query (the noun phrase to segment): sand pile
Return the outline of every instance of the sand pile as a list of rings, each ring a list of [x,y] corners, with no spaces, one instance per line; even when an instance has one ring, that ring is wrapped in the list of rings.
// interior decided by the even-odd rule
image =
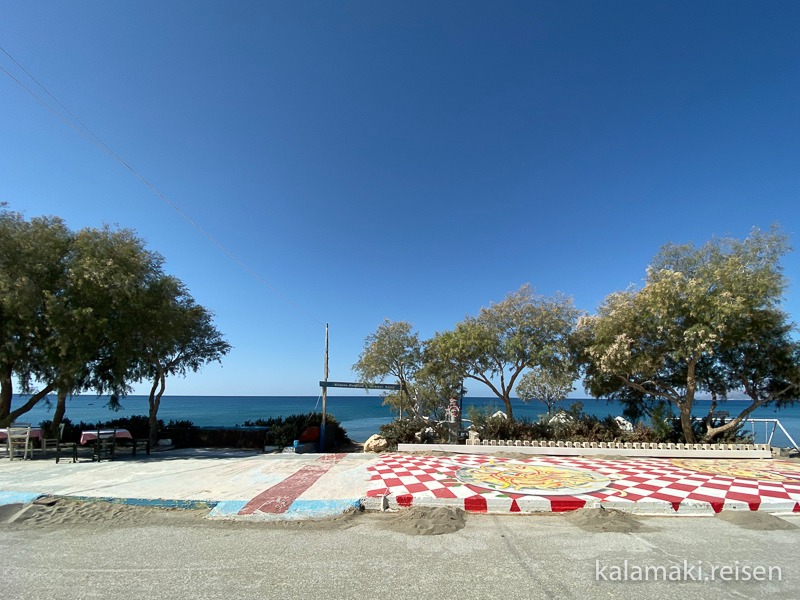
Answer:
[[[35,526],[88,525],[115,527],[126,527],[158,523],[164,523],[165,519],[197,519],[207,514],[208,510],[169,509],[135,506],[102,501],[79,501],[60,498],[42,498],[29,505],[9,505],[0,509],[0,523],[8,523],[12,519],[13,526]]]
[[[602,508],[584,508],[564,513],[563,518],[583,530],[591,532],[609,532],[628,533],[645,530],[645,526],[635,515],[612,509],[607,509]]]
[[[413,507],[385,515],[384,527],[390,530],[411,535],[440,535],[452,533],[464,528],[466,521],[466,515],[463,510],[452,507]]]
[[[774,515],[767,513],[755,511],[723,511],[717,514],[716,518],[723,520],[746,529],[764,531],[797,529],[796,525]]]

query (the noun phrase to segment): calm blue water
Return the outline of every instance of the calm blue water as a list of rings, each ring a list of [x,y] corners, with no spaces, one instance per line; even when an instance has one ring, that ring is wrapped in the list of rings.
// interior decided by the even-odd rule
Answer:
[[[199,426],[240,426],[244,421],[321,411],[321,399],[312,396],[268,397],[242,396],[163,396],[158,416],[166,422],[170,420],[189,420]],[[327,411],[338,419],[353,440],[362,441],[378,431],[380,426],[397,417],[386,407],[381,405],[381,397],[374,395],[334,396],[328,398]],[[122,409],[116,413],[107,408],[108,398],[83,395],[68,399],[66,416],[73,422],[93,422],[148,413],[147,396],[129,396],[121,400]],[[751,416],[755,418],[778,418],[795,441],[800,441],[800,405],[778,411],[770,408],[757,409]],[[582,399],[585,413],[600,417],[620,415],[623,411],[617,403],[593,399]],[[515,399],[512,403],[515,417],[535,419],[546,410],[541,403],[525,404]],[[37,424],[52,417],[53,408],[42,402],[20,419]],[[467,407],[471,405],[479,408],[494,407],[500,411],[503,403],[497,398],[466,397],[464,401],[464,416],[467,417]],[[747,405],[747,401],[729,401],[717,408],[735,415]],[[707,413],[710,402],[699,400],[695,403],[697,416]],[[779,429],[772,444],[781,447],[790,445]],[[763,441],[766,432],[766,425],[756,425],[757,442]],[[17,406],[23,400],[16,395],[11,406]],[[575,400],[568,400],[559,405],[565,408]]]

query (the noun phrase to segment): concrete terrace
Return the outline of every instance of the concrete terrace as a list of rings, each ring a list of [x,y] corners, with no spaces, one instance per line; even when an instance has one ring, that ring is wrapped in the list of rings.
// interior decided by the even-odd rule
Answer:
[[[225,449],[189,449],[154,452],[151,456],[123,457],[108,462],[55,463],[53,459],[16,460],[0,459],[0,504],[27,503],[43,495],[169,507],[208,507],[211,518],[256,519],[326,518],[356,508],[383,510],[417,506],[454,506],[471,512],[512,513],[562,512],[584,507],[603,507],[641,514],[710,515],[723,510],[763,511],[773,513],[800,513],[800,462],[773,459],[625,458],[467,454],[424,455],[405,453],[369,454],[267,454]]]

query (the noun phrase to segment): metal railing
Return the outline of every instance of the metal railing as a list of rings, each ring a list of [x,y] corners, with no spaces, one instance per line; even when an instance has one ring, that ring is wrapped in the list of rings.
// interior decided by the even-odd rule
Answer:
[[[749,418],[742,420],[743,427],[749,427],[754,443],[759,444],[766,444],[771,446],[776,432],[779,429],[790,443],[792,448],[800,451],[798,445],[777,418]],[[724,422],[726,422],[731,419],[727,411],[714,412],[714,417]],[[705,417],[694,417],[694,421],[705,421]],[[763,438],[761,435],[761,431],[763,431]],[[763,424],[763,430],[760,425]]]
[[[778,419],[767,419],[751,418],[744,421],[751,429],[755,440],[758,434],[757,429],[760,429],[760,424],[764,424],[764,429],[765,443],[771,446],[775,434],[778,429],[783,433],[791,444],[791,447],[800,451],[798,445]]]

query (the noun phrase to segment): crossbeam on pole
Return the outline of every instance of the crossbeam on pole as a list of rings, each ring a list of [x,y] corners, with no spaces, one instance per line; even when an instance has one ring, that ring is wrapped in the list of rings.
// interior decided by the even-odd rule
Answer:
[[[399,390],[403,389],[400,384],[387,384],[351,382],[320,381],[320,387],[324,389],[329,388],[345,388],[368,389]]]

